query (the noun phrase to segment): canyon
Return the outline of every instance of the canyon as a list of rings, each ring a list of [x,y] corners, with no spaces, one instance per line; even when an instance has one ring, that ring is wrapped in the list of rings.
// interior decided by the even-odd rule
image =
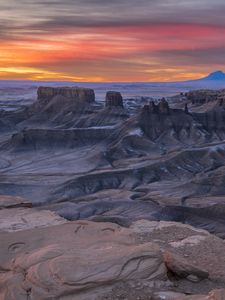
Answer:
[[[119,91],[107,91],[104,101],[98,101],[93,88],[75,87],[44,87],[38,87],[36,100],[13,110],[0,109],[0,238],[2,246],[0,250],[0,299],[5,300],[14,300],[58,299],[62,300],[93,299],[188,300],[222,300],[225,296],[225,259],[224,255],[225,223],[225,172],[225,90],[196,90],[158,99],[143,97],[139,99],[123,98]]]

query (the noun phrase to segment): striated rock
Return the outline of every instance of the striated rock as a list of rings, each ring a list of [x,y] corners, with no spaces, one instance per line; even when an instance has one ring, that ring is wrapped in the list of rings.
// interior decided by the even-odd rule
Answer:
[[[219,95],[219,91],[211,90],[194,90],[196,91],[191,91],[185,94],[185,95],[189,101],[190,100],[192,104],[203,104],[209,102],[215,101],[217,100]]]
[[[108,286],[112,286],[117,283],[124,283],[134,280],[146,280],[150,281],[166,279],[166,270],[163,261],[162,255],[158,246],[151,243],[141,244],[137,244],[131,236],[129,229],[123,229],[119,226],[108,223],[95,223],[84,221],[82,222],[71,222],[66,224],[40,229],[35,229],[8,234],[4,233],[0,233],[0,237],[2,244],[0,251],[0,296],[1,300],[8,300],[41,299],[59,299],[88,300],[101,299],[99,296],[108,290]]]
[[[7,146],[5,145],[8,149],[12,149],[16,151],[35,149],[52,148],[56,147],[63,148],[70,148],[78,146],[76,145],[91,144],[100,141],[108,137],[113,130],[109,128],[100,127],[98,128],[88,128],[68,129],[70,130],[64,129],[59,130],[57,129],[32,129],[24,130],[13,135]]]
[[[51,87],[39,87],[37,91],[38,99],[38,100],[41,104],[45,105],[54,97],[59,95],[69,99],[78,100],[83,101],[81,102],[91,103],[95,101],[95,97],[94,90],[86,88],[72,87],[59,87],[55,88]]]
[[[185,94],[186,97],[192,104],[197,105],[201,105],[206,104],[215,103],[216,106],[223,106],[224,108],[225,102],[225,90],[223,89],[221,90],[197,90],[191,91]]]
[[[132,299],[139,299],[170,300],[209,300],[223,300],[224,290],[214,290],[207,296],[194,295],[196,294],[205,294],[217,286],[218,282],[213,276],[213,272],[217,272],[212,265],[216,268],[213,259],[223,267],[223,258],[214,252],[213,246],[223,253],[223,248],[217,243],[223,240],[215,239],[204,230],[198,230],[190,226],[173,222],[151,222],[144,220],[137,221],[129,228],[123,228],[115,224],[107,223],[96,223],[84,220],[59,225],[14,232],[0,232],[1,247],[0,252],[0,300],[48,299],[81,300]],[[212,243],[206,245],[204,240],[192,245],[185,244],[184,247],[168,249],[171,239],[178,241],[197,234],[207,237]],[[203,258],[207,261],[203,263],[210,269],[210,279],[206,279],[209,274],[198,265]],[[171,277],[172,281],[168,280],[164,260],[169,271],[175,276]],[[12,209],[17,216],[20,209]],[[196,265],[189,263],[196,258]],[[221,274],[219,269],[216,278]],[[185,296],[185,294],[194,294],[191,296]],[[215,257],[207,254],[214,253]]]
[[[123,107],[123,100],[122,95],[118,92],[113,91],[109,91],[106,93],[105,106],[108,107]]]
[[[141,128],[144,132],[151,140],[155,140],[161,137],[159,136],[165,137],[167,144],[169,141],[170,138],[172,143],[172,138],[182,139],[182,135],[185,140],[190,134],[190,130],[194,125],[193,118],[187,113],[180,109],[171,109],[167,101],[163,98],[158,105],[151,101],[150,104],[144,106],[139,116],[139,124]],[[192,136],[196,135],[200,135],[195,132],[199,130],[195,130],[194,134]]]

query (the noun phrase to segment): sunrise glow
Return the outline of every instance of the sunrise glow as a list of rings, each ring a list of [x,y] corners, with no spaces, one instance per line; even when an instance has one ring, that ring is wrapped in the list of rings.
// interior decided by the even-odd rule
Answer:
[[[126,9],[125,13],[116,8],[116,3],[106,6],[103,1],[89,2],[85,5],[80,2],[50,0],[46,6],[43,1],[30,1],[28,5],[20,5],[15,0],[11,0],[6,3],[0,5],[0,16],[2,21],[0,52],[0,79],[64,80],[77,81],[172,81],[192,79],[204,76],[214,69],[222,69],[225,64],[225,25],[220,16],[219,7],[214,3],[214,9],[218,14],[218,18],[206,24],[207,10],[196,20],[194,11],[203,9],[205,1],[200,1],[196,4],[190,2],[172,0],[167,7],[156,4],[152,5],[150,10],[149,1],[142,1],[140,6],[135,1],[131,9],[129,1],[120,1],[121,8]],[[23,16],[23,21],[19,18]]]

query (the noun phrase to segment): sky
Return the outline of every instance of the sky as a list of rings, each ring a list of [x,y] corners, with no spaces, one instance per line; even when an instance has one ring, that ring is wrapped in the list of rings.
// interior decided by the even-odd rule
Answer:
[[[176,81],[193,79],[202,77],[215,70],[225,70],[225,0],[219,0],[61,0],[0,0],[0,79],[18,79],[111,82],[133,82]]]

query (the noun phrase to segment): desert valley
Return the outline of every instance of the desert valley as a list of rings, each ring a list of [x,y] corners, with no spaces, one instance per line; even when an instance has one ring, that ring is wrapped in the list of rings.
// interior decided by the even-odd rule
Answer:
[[[106,91],[98,87],[97,92],[87,84],[60,86],[55,85],[24,88],[22,95],[20,85],[2,88],[0,119],[0,192],[0,300],[92,300],[99,299],[162,300],[222,300],[225,296],[225,172],[225,89],[214,89],[219,77],[224,75],[221,71],[202,81],[176,85],[179,93],[170,93],[174,86],[156,87],[160,92],[156,95],[153,87],[147,87],[153,94],[137,92],[139,96],[133,97],[135,90],[127,94],[120,89]]]

